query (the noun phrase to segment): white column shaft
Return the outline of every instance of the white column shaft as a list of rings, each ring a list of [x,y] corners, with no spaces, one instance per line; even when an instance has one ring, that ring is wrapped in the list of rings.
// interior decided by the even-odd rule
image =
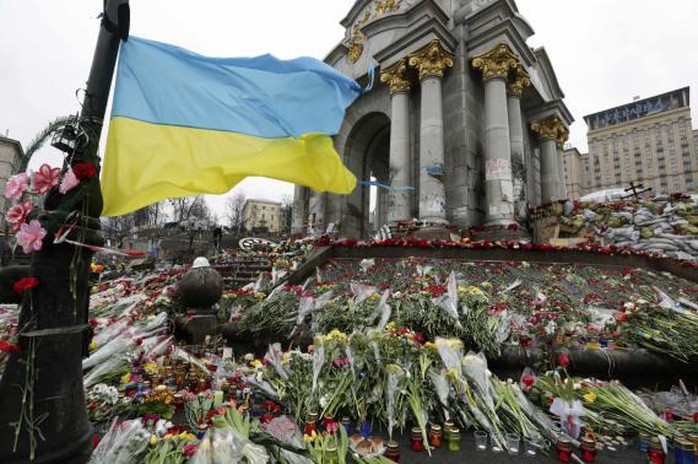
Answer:
[[[437,76],[425,76],[421,82],[421,103],[420,144],[419,215],[421,220],[437,223],[446,223],[446,212],[445,189],[442,179],[444,162],[444,140],[441,78]],[[429,170],[436,174],[440,170],[441,174],[437,177],[429,174]]]
[[[505,80],[500,78],[493,78],[485,81],[485,170],[487,210],[486,215],[486,224],[508,225],[514,222],[513,193],[511,162],[511,152],[507,97]]]
[[[390,149],[390,166],[391,186],[400,190],[390,192],[389,197],[388,218],[389,222],[405,221],[411,219],[410,191],[406,189],[410,182],[410,149],[409,96],[408,92],[396,92],[391,97],[392,112],[391,116]]]
[[[558,159],[558,154],[555,140],[547,138],[543,138],[541,144],[541,202],[544,203],[559,199],[560,190],[559,185],[560,180],[559,176]]]

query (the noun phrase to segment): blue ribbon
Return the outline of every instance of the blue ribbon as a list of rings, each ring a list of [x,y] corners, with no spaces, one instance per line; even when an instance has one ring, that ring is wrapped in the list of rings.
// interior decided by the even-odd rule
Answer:
[[[369,186],[373,186],[391,191],[401,192],[402,191],[410,191],[416,188],[409,186],[397,187],[393,187],[382,183],[377,181],[369,180],[362,180],[357,183],[362,185]]]

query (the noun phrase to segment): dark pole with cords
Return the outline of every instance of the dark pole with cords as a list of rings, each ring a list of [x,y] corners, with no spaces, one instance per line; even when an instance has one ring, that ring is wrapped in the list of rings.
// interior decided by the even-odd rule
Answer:
[[[30,273],[40,284],[24,293],[18,325],[19,352],[12,353],[0,382],[0,462],[83,463],[88,461],[92,450],[92,428],[86,413],[82,372],[82,360],[90,340],[88,321],[89,291],[88,278],[93,251],[89,248],[62,242],[54,243],[54,238],[70,228],[67,239],[89,245],[100,245],[99,220],[102,204],[98,172],[99,161],[97,150],[120,42],[128,38],[129,20],[129,0],[106,0],[82,110],[72,129],[76,137],[73,143],[54,143],[55,147],[67,151],[67,164],[90,163],[97,169],[89,181],[63,195],[55,187],[48,193],[39,218],[47,233],[42,249],[33,253]]]

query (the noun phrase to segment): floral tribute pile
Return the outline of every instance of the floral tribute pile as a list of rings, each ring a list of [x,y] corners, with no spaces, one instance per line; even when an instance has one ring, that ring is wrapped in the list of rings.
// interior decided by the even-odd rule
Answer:
[[[136,273],[94,286],[90,323],[94,334],[89,356],[83,362],[86,409],[96,428],[93,463],[346,463],[389,463],[400,452],[400,462],[409,462],[411,453],[433,453],[437,447],[458,450],[461,431],[487,431],[492,451],[507,449],[511,433],[536,444],[541,452],[551,452],[559,442],[606,452],[626,446],[638,431],[671,439],[698,433],[698,402],[687,394],[636,394],[619,383],[570,377],[567,372],[569,350],[647,349],[689,362],[698,355],[698,315],[695,308],[697,285],[675,277],[638,270],[500,262],[468,262],[409,258],[405,259],[336,259],[322,268],[303,285],[273,287],[274,275],[265,275],[245,289],[227,289],[219,308],[221,319],[270,340],[266,353],[239,353],[215,336],[201,346],[184,346],[171,334],[171,316],[188,317],[176,299],[176,284],[185,268],[174,268],[150,274]],[[516,379],[500,379],[489,370],[488,361],[508,345],[542,348],[550,355]],[[0,343],[3,353],[16,349],[16,307],[0,307]],[[400,437],[406,433],[412,437],[410,447]],[[32,291],[30,281],[16,291]]]
[[[590,239],[595,242],[659,256],[665,256],[688,261],[698,261],[698,204],[692,196],[681,194],[663,195],[641,200],[622,200],[599,203],[591,202],[567,201],[553,203],[531,210],[532,218],[557,217],[563,231],[571,235]]]

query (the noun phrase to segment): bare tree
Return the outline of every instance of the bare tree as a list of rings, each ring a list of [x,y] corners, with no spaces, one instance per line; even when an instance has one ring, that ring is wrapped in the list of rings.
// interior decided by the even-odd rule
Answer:
[[[210,219],[210,211],[202,195],[194,197],[185,197],[169,199],[168,202],[173,209],[174,216],[174,220],[178,222],[186,221],[190,218]]]
[[[244,221],[243,212],[245,204],[247,200],[243,192],[239,192],[227,200],[226,207],[226,219],[228,220],[229,226],[233,231],[239,232],[244,228]]]

